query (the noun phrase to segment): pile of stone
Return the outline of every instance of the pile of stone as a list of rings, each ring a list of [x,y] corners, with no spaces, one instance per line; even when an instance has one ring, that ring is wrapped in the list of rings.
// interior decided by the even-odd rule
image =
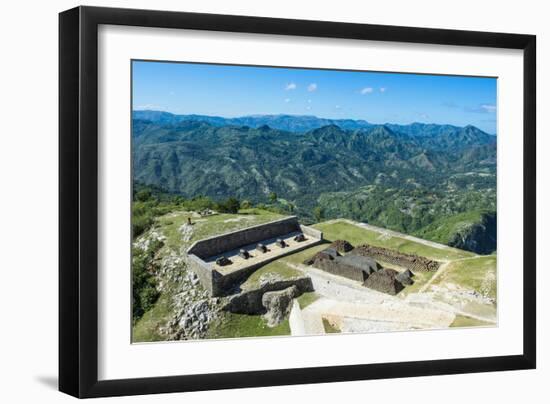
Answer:
[[[372,246],[367,244],[363,244],[355,248],[350,254],[353,254],[372,257],[382,261],[404,267],[410,270],[425,272],[435,272],[439,267],[440,263],[430,259],[412,254],[401,253],[394,250],[385,248]]]
[[[329,247],[317,253],[310,258],[305,260],[303,263],[306,265],[310,266],[317,262],[328,261],[334,261],[336,258],[341,256],[341,255],[336,249]]]
[[[400,274],[398,271],[389,268],[385,268],[378,271],[374,272],[365,280],[364,285],[365,286],[383,293],[386,293],[391,295],[395,295],[405,288],[402,282],[400,282],[398,278]]]
[[[203,338],[205,337],[210,324],[216,319],[221,308],[221,302],[219,298],[210,298],[208,293],[200,284],[198,276],[191,271],[187,270],[186,266],[181,263],[172,267],[170,260],[165,260],[163,268],[178,274],[177,277],[172,277],[171,281],[177,283],[172,287],[176,288],[172,297],[171,307],[169,318],[164,326],[159,327],[159,332],[164,336],[166,340],[181,340]]]
[[[354,248],[352,244],[345,240],[335,240],[335,241],[331,243],[329,247],[334,249],[338,251],[340,253],[345,253],[350,252]]]

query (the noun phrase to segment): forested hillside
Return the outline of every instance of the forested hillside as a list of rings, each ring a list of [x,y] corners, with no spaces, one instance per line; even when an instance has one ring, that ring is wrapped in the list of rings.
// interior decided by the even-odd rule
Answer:
[[[325,120],[300,117],[284,125],[292,127],[292,131],[273,128],[265,123],[255,128],[259,122],[293,120],[288,116],[249,117],[251,125],[234,124],[248,118],[218,118],[202,119],[198,116],[183,120],[174,115],[143,110],[133,121],[133,166],[135,183],[158,186],[165,191],[188,199],[203,195],[217,202],[232,197],[251,205],[267,205],[275,209],[297,214],[306,222],[343,217],[375,224],[483,253],[494,251],[496,243],[496,138],[472,126],[461,128],[449,125],[374,125],[361,121],[346,120],[337,125],[333,122],[323,127]],[[306,123],[320,127],[303,131],[295,129],[307,127]]]

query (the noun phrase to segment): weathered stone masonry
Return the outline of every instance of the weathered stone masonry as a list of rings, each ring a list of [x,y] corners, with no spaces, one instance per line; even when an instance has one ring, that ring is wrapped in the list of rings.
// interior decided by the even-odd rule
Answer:
[[[436,271],[439,267],[440,263],[430,259],[412,254],[400,253],[394,250],[364,244],[357,247],[348,254],[359,255],[370,257],[392,264],[404,267],[414,272],[418,271],[423,272],[431,272]]]
[[[197,274],[202,285],[214,296],[222,296],[233,292],[236,286],[256,270],[267,263],[286,255],[296,253],[300,249],[283,250],[277,255],[270,258],[233,271],[222,273],[215,269],[206,259],[244,246],[262,242],[267,239],[271,239],[294,232],[299,232],[321,243],[322,237],[322,232],[306,226],[300,225],[296,216],[286,218],[207,238],[194,242],[187,251],[187,262],[193,272]],[[304,249],[316,244],[304,244]]]

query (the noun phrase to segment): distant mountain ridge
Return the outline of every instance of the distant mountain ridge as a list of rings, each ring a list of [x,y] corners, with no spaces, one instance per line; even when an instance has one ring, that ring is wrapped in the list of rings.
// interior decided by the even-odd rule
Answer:
[[[266,115],[255,115],[232,118],[226,118],[218,116],[200,115],[195,114],[179,115],[163,111],[151,110],[135,110],[132,114],[133,119],[146,120],[154,123],[169,124],[176,124],[183,121],[204,122],[216,126],[245,126],[256,128],[266,125],[273,129],[295,132],[305,132],[326,126],[335,125],[345,130],[367,129],[381,125],[371,123],[365,120],[320,118],[312,115],[290,115],[286,114]],[[433,124],[415,123],[405,125],[386,123],[385,125],[393,131],[403,133],[412,136],[422,136],[429,137],[445,133],[452,134],[464,128],[458,126]]]
[[[305,222],[316,220],[315,208],[325,218],[345,217],[375,224],[453,245],[463,245],[477,251],[491,251],[496,229],[490,222],[484,223],[485,212],[496,212],[496,138],[472,126],[462,127],[428,125],[427,133],[419,133],[419,126],[375,125],[357,129],[344,129],[334,122],[304,132],[276,129],[266,123],[265,117],[249,117],[259,127],[237,124],[223,124],[224,118],[209,117],[210,123],[200,116],[185,120],[163,113],[137,115],[147,119],[133,119],[132,152],[134,182],[159,187],[167,192],[189,198],[207,196],[218,202],[232,196],[253,204],[269,204],[272,192],[277,195],[277,206],[289,213],[298,214]]]

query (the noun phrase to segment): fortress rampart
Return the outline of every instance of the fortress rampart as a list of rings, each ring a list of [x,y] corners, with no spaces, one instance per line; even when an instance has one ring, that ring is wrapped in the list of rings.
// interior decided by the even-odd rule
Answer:
[[[211,237],[197,241],[191,245],[187,251],[187,262],[192,270],[197,274],[202,285],[214,296],[221,296],[230,293],[242,281],[259,268],[272,261],[320,243],[322,239],[322,232],[306,226],[300,225],[295,215],[286,218]],[[223,266],[217,265],[216,260],[222,256],[228,258],[229,263]],[[240,250],[247,250],[250,258],[244,259],[239,256]],[[260,243],[266,246],[266,252],[257,251],[256,246]],[[285,240],[286,247],[277,247],[277,240]],[[305,239],[298,241],[293,238],[299,234],[303,234]]]

